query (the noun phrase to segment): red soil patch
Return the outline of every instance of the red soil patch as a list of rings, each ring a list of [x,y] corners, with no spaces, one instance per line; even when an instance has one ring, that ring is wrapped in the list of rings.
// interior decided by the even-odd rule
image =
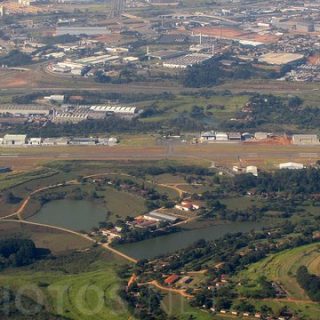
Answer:
[[[290,145],[292,142],[290,138],[288,137],[273,137],[271,138],[265,139],[253,141],[248,141],[244,143],[246,144],[251,144],[268,145]]]
[[[314,56],[310,56],[308,59],[308,63],[312,65],[319,65],[320,63],[320,55],[312,55]]]

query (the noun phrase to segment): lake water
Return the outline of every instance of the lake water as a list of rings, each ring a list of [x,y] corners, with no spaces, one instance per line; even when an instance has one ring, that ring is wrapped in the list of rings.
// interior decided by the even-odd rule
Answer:
[[[137,259],[150,259],[163,254],[171,253],[177,250],[185,248],[200,239],[213,240],[217,239],[228,233],[247,232],[253,229],[260,229],[262,228],[261,224],[252,222],[234,222],[229,224],[213,225],[205,228],[183,231],[160,237],[123,245],[117,246],[117,249]]]
[[[77,231],[83,230],[90,231],[94,227],[98,227],[99,222],[105,221],[106,215],[106,209],[90,201],[80,200],[82,201],[70,200],[58,200],[49,202],[43,206],[37,214],[33,216],[28,219],[29,221],[63,227]]]
[[[235,222],[217,225],[212,225],[207,227],[183,231],[156,238],[138,242],[117,246],[117,249],[137,259],[149,259],[164,254],[170,253],[188,246],[200,239],[213,240],[217,239],[228,233],[247,232],[253,229],[261,229],[261,224],[252,222]],[[37,214],[28,219],[34,222],[63,227],[73,230],[78,231],[82,230],[89,231],[94,227],[98,226],[99,222],[105,221],[106,215],[106,209],[90,201],[80,200],[82,201],[68,200],[52,201],[44,205]]]

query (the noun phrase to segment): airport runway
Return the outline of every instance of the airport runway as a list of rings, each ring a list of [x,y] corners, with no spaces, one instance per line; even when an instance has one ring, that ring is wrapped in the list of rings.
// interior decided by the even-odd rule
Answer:
[[[166,159],[187,160],[204,160],[210,162],[214,162],[219,165],[229,165],[240,161],[247,163],[260,165],[275,164],[286,161],[298,161],[306,164],[316,162],[320,157],[320,146],[296,146],[262,145],[232,144],[213,143],[208,145],[174,144],[155,146],[137,146],[133,147],[120,145],[112,147],[100,146],[74,146],[42,147],[0,148],[0,165],[17,167],[25,165],[36,166],[40,163],[53,160],[119,160],[123,161],[136,160],[161,160]]]

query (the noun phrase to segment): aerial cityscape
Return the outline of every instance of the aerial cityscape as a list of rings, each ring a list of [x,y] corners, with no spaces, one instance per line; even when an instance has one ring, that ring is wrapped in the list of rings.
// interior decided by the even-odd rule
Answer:
[[[320,320],[320,0],[1,0],[0,5],[0,320],[230,320],[234,319],[297,320]]]

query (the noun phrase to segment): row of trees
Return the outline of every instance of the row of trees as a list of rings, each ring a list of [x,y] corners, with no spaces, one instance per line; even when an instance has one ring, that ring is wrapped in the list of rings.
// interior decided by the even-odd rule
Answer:
[[[306,292],[310,298],[314,301],[320,302],[320,277],[309,273],[308,269],[304,266],[302,266],[297,270],[297,274],[296,277],[299,284]]]
[[[8,267],[18,267],[28,265],[34,262],[39,256],[39,251],[36,247],[33,241],[29,239],[10,238],[6,239],[0,240],[0,269]]]
[[[251,189],[256,189],[258,193],[267,192],[285,192],[291,194],[315,194],[320,192],[320,169],[316,168],[308,168],[300,170],[278,170],[272,173],[264,172],[259,175],[259,177],[255,177],[249,174],[237,175],[231,183],[232,183],[231,189],[237,192],[243,193]]]

